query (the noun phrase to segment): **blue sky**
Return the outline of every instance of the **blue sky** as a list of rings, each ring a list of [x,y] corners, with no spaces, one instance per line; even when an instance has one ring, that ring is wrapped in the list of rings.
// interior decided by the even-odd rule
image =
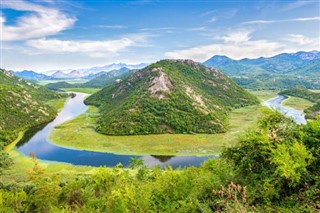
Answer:
[[[0,0],[1,4],[0,22],[1,36],[1,66],[7,69],[20,70],[29,69],[37,71],[42,71],[55,69],[82,68],[120,62],[135,64],[143,62],[150,63],[165,58],[187,58],[202,62],[214,55],[226,55],[234,59],[266,57],[285,52],[320,50],[320,0],[296,1],[284,0],[280,1],[226,0],[136,0],[132,1],[90,0],[83,1],[67,0]]]

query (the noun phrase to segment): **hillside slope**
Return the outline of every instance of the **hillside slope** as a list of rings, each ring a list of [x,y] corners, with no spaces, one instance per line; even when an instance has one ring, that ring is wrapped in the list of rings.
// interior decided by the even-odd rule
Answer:
[[[0,143],[4,144],[11,141],[12,139],[16,137],[17,132],[26,129],[26,128],[44,123],[54,118],[56,114],[56,110],[45,104],[46,101],[62,97],[62,95],[51,91],[41,86],[37,85],[15,76],[5,70],[0,69]]]
[[[225,132],[228,126],[227,117],[228,112],[233,108],[259,103],[257,99],[236,84],[227,77],[217,70],[209,68],[189,60],[162,60],[140,70],[121,82],[107,87],[89,97],[84,103],[98,106],[101,111],[101,116],[99,120],[97,130],[102,133],[113,135],[149,134],[168,133],[212,133]]]
[[[214,56],[203,63],[207,66],[219,69],[234,80],[243,87],[254,89],[271,89],[288,88],[298,86],[304,86],[310,89],[320,89],[320,52],[316,51],[312,51],[310,52],[284,53],[269,58],[262,57],[255,59],[248,59],[234,60],[224,56]]]

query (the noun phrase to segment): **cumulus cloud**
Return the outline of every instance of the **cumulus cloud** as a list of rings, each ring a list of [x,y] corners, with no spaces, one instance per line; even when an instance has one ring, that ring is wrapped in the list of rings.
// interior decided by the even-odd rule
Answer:
[[[146,35],[142,34],[136,34],[138,35],[133,35],[121,38],[122,39],[108,40],[96,41],[74,40],[69,40],[49,39],[43,38],[39,39],[35,39],[27,41],[26,44],[32,47],[46,52],[67,53],[83,53],[87,54],[92,57],[104,57],[112,55],[116,55],[117,53],[122,51],[132,46],[137,46],[142,45],[146,40]]]
[[[279,53],[283,50],[283,46],[279,43],[266,40],[252,40],[250,35],[253,31],[247,30],[241,29],[241,30],[229,33],[220,37],[221,43],[209,44],[191,48],[174,51],[169,52],[165,53],[165,56],[171,58],[189,58],[201,62],[215,55],[226,55],[230,57],[235,59],[248,58],[254,58],[258,56],[263,56],[268,57]]]
[[[214,55],[226,55],[234,59],[250,58],[254,58],[258,56],[263,56],[268,57],[277,54],[281,52],[281,45],[275,42],[271,42],[266,40],[259,40],[255,41],[248,41],[240,43],[232,44],[217,44],[205,45],[197,47],[165,53],[166,57],[173,58],[187,58],[202,62]]]
[[[15,25],[6,25],[6,19],[3,13],[1,14],[0,19],[0,25],[2,36],[2,40],[6,41],[23,40],[38,38],[56,34],[64,30],[69,28],[73,25],[76,20],[75,18],[65,14],[55,8],[50,7],[46,7],[36,4],[20,0],[14,1],[4,0],[2,3],[2,7],[5,9],[11,9],[21,11],[25,11],[30,12],[29,14],[22,16],[18,18]]]
[[[228,34],[224,36],[222,36],[222,39],[227,43],[236,43],[249,41],[251,37],[250,36],[250,35],[252,31],[250,30],[239,30],[241,31],[237,31],[231,32]]]
[[[318,38],[312,38],[299,34],[289,34],[287,38],[284,39],[284,40],[297,44],[301,46],[310,46],[314,48],[318,47],[319,49],[320,45],[320,39]]]

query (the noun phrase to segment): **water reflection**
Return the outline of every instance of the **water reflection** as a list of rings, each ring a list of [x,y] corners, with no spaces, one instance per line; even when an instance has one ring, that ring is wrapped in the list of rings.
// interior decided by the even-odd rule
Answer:
[[[209,158],[208,156],[204,157],[186,156],[144,156],[124,155],[120,155],[109,153],[103,153],[73,149],[60,147],[54,144],[50,143],[49,138],[50,133],[53,129],[55,127],[85,112],[88,107],[82,102],[88,94],[76,93],[76,96],[67,100],[63,109],[53,121],[45,125],[34,128],[29,130],[22,141],[18,145],[18,150],[28,156],[32,151],[39,159],[46,160],[70,163],[76,165],[103,166],[111,167],[121,163],[124,167],[128,167],[130,163],[130,159],[134,157],[139,157],[144,159],[145,164],[149,167],[158,166],[156,165],[165,166],[170,165],[174,168],[188,166],[198,166],[205,160]]]

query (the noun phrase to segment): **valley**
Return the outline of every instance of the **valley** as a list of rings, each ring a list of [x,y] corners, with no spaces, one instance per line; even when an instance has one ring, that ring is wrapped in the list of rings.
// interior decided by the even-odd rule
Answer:
[[[158,0],[97,0],[93,1],[73,0],[0,0],[0,213],[236,213],[320,213],[320,0],[225,1],[205,0],[178,1]]]

